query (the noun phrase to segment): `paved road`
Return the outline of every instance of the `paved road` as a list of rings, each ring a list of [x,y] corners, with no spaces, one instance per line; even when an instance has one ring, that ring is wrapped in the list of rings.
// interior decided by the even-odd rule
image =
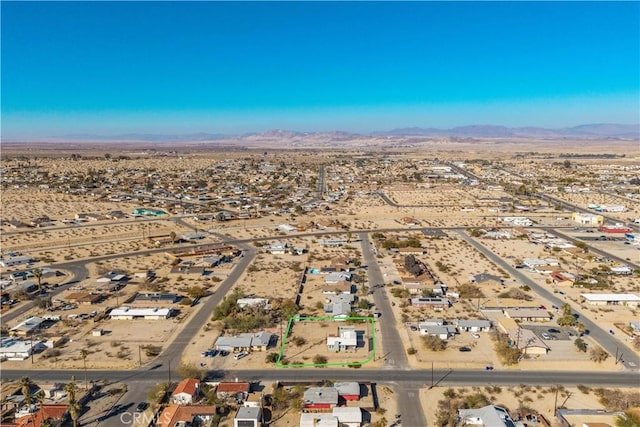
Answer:
[[[619,341],[616,336],[612,336],[598,325],[586,317],[580,316],[580,312],[573,312],[579,316],[579,321],[590,331],[590,335],[596,342],[612,355],[619,354],[619,351],[623,351],[624,355],[622,358],[624,366],[629,369],[636,369],[640,368],[640,357],[627,348],[625,344]],[[566,301],[558,297],[546,288],[539,285],[524,274],[514,268],[497,255],[466,234],[462,228],[457,231],[462,238],[497,265],[506,271],[512,276],[528,286],[539,295],[559,307],[563,305]]]
[[[57,264],[50,266],[50,267],[56,270],[64,270],[71,274],[68,280],[56,288],[54,288],[46,295],[53,298],[60,293],[66,290],[74,284],[86,279],[88,275],[88,271],[86,268],[86,262],[72,262],[68,263]],[[1,315],[0,320],[2,322],[7,322],[17,318],[23,315],[28,311],[32,309],[35,305],[35,301],[29,301]]]
[[[539,194],[535,196],[540,199],[554,204],[567,206],[576,211],[593,214],[594,210],[582,207],[548,195],[544,194]],[[606,221],[612,224],[623,222],[619,219],[609,216],[608,216],[603,213],[597,213],[603,216]],[[634,224],[627,224],[636,232],[640,232],[640,227]]]
[[[491,384],[504,385],[515,385],[519,384],[544,385],[562,384],[568,387],[581,384],[593,386],[624,387],[636,387],[640,385],[640,376],[639,372],[620,371],[614,372],[580,371],[500,370],[486,371],[481,369],[469,370],[464,369],[452,370],[437,369],[437,364],[433,374],[436,386],[481,385]],[[431,386],[431,369],[405,370],[375,369],[307,369],[283,368],[279,369],[221,371],[210,371],[207,379],[217,381],[222,379],[231,380],[237,378],[242,381],[317,381],[319,378],[338,381],[369,381],[379,383],[390,383],[405,384],[416,387]],[[123,381],[127,383],[147,383],[150,390],[153,384],[167,380],[166,366],[154,370],[138,371],[88,371],[89,380]],[[28,376],[35,381],[69,381],[72,375],[83,379],[83,371],[29,371]],[[2,377],[8,379],[19,379],[26,374],[24,370],[3,370]],[[176,380],[178,375],[173,375],[172,380]]]
[[[640,269],[640,264],[632,262],[617,256],[611,254],[607,252],[589,245],[589,252],[618,262],[622,264],[625,264],[636,269]],[[580,241],[585,241],[579,238],[575,238],[565,234],[552,228],[547,229],[545,228],[548,232],[556,235],[571,242]]]
[[[396,326],[396,321],[387,292],[387,287],[375,288],[373,296],[376,309],[382,315],[376,320],[381,334],[384,354],[377,355],[378,358],[385,357],[384,369],[407,370],[409,366],[404,347]],[[402,423],[407,426],[426,426],[427,422],[424,416],[421,406],[416,404],[418,389],[414,386],[400,383],[396,388],[398,411],[402,416]],[[364,262],[367,266],[368,277],[370,289],[374,289],[373,285],[384,283],[384,279],[377,262],[374,249],[371,244],[367,233],[358,233],[361,243]]]

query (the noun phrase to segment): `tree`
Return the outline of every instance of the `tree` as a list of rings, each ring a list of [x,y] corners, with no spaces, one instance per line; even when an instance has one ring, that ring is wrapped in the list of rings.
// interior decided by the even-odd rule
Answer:
[[[26,376],[25,376],[20,379],[19,384],[21,388],[21,391],[24,397],[24,400],[27,405],[31,405],[32,401],[31,389],[34,384],[30,378]]]
[[[73,427],[78,427],[78,420],[81,410],[81,406],[76,398],[77,388],[75,384],[75,378],[73,378],[71,382],[65,384],[64,389],[68,396],[68,411],[71,418],[73,422]]]
[[[575,346],[577,347],[579,351],[584,352],[588,351],[587,350],[587,346],[586,342],[582,339],[581,338],[577,338],[574,342]]]
[[[631,410],[626,410],[623,415],[620,415],[617,417],[615,422],[617,427],[635,427],[640,426],[640,414]]]
[[[41,269],[40,268],[36,268],[32,270],[32,273],[37,280],[38,284],[38,289],[40,293],[42,290],[42,278],[43,274]]]
[[[84,374],[85,389],[89,390],[88,389],[87,375],[86,360],[89,353],[86,349],[81,349],[80,351],[80,355],[83,360]]]
[[[78,421],[80,414],[81,410],[81,406],[79,402],[75,401],[69,401],[68,406],[68,411],[71,418],[73,422],[73,427],[78,427]]]
[[[176,235],[175,231],[171,231],[170,236],[171,243],[175,243],[177,235]]]
[[[67,393],[69,402],[76,401],[76,398],[77,388],[75,384],[75,379],[68,383],[63,387],[63,390]]]

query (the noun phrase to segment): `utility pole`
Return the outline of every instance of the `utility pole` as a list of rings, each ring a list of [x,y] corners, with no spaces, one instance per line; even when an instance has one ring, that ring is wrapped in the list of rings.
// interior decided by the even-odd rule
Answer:
[[[168,363],[168,374],[169,388],[171,385],[171,361],[169,358]]]
[[[431,388],[435,387],[434,386],[434,363],[432,360],[431,365]]]
[[[554,410],[553,415],[555,416],[556,415],[557,407],[557,400],[559,387],[560,386],[556,385],[555,390],[554,408]]]

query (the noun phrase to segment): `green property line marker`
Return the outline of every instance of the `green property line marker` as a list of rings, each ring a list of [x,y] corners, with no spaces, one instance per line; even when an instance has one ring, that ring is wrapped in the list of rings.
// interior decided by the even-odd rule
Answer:
[[[365,317],[357,316],[338,319],[331,317],[299,317],[297,314],[289,319],[285,333],[283,337],[275,366],[279,368],[297,368],[320,367],[359,367],[373,360],[375,356],[376,350],[375,324],[373,317]],[[369,322],[371,330],[371,335],[373,346],[369,354],[368,358],[362,361],[348,362],[333,362],[320,364],[310,363],[283,364],[282,361],[286,345],[291,329],[296,321],[326,321],[344,323],[351,321],[360,323]]]

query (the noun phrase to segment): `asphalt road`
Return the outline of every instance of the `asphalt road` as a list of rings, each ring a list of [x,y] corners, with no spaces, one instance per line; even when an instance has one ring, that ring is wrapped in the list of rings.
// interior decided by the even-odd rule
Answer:
[[[576,211],[593,214],[594,210],[589,209],[585,208],[579,206],[551,196],[544,194],[535,195],[540,199],[551,203],[563,206],[567,206]],[[606,222],[613,224],[623,222],[623,221],[607,215],[603,213],[597,213],[602,215]],[[640,232],[640,227],[634,224],[628,225],[636,232]]]
[[[486,371],[482,369],[470,370],[449,370],[437,369],[437,364],[434,373],[434,382],[436,386],[483,385],[492,384],[509,386],[521,384],[540,385],[548,385],[561,384],[567,386],[583,385],[610,387],[640,387],[640,373],[625,371],[611,372],[587,371],[556,371],[500,370]],[[379,383],[389,383],[404,384],[414,387],[431,386],[431,369],[409,370],[371,369],[310,369],[282,368],[277,369],[220,371],[209,371],[207,379],[212,381],[227,380],[233,381],[236,377],[241,381],[317,381],[323,379],[338,381],[369,381]],[[128,384],[137,383],[146,383],[149,389],[156,383],[166,381],[168,374],[165,366],[156,369],[129,371],[88,371],[88,379],[96,381],[122,381]],[[59,370],[57,371],[29,371],[28,376],[35,381],[69,381],[72,375],[82,379],[84,374],[82,370]],[[2,377],[8,379],[19,379],[26,374],[24,370],[3,370]],[[176,380],[178,375],[172,375],[172,381]]]
[[[627,348],[626,345],[619,341],[616,336],[610,334],[588,318],[581,316],[579,312],[573,312],[579,316],[578,321],[584,325],[590,331],[589,334],[595,341],[613,356],[622,351],[624,354],[622,358],[623,364],[626,368],[637,370],[640,366],[640,357]],[[534,281],[519,271],[514,268],[508,263],[475,240],[466,234],[462,228],[456,231],[462,238],[497,265],[522,283],[529,286],[536,293],[559,307],[561,307],[566,301],[558,297],[546,288],[539,285]]]
[[[618,262],[622,264],[625,264],[636,269],[640,269],[640,264],[632,262],[599,249],[589,245],[588,244],[589,252]],[[569,236],[565,234],[554,229],[548,229],[549,232],[570,242],[581,241],[582,239]]]
[[[370,289],[375,289],[373,296],[377,312],[382,313],[376,322],[381,334],[384,354],[376,356],[383,357],[385,361],[383,369],[402,370],[407,370],[409,366],[404,347],[396,326],[396,320],[389,299],[386,286],[373,288],[373,285],[384,283],[384,279],[377,262],[374,250],[370,243],[368,233],[358,233],[361,243],[364,262],[368,267],[367,271]],[[418,390],[415,386],[403,384],[396,387],[398,411],[402,416],[402,423],[407,426],[426,426],[427,422],[420,405],[416,405]]]

